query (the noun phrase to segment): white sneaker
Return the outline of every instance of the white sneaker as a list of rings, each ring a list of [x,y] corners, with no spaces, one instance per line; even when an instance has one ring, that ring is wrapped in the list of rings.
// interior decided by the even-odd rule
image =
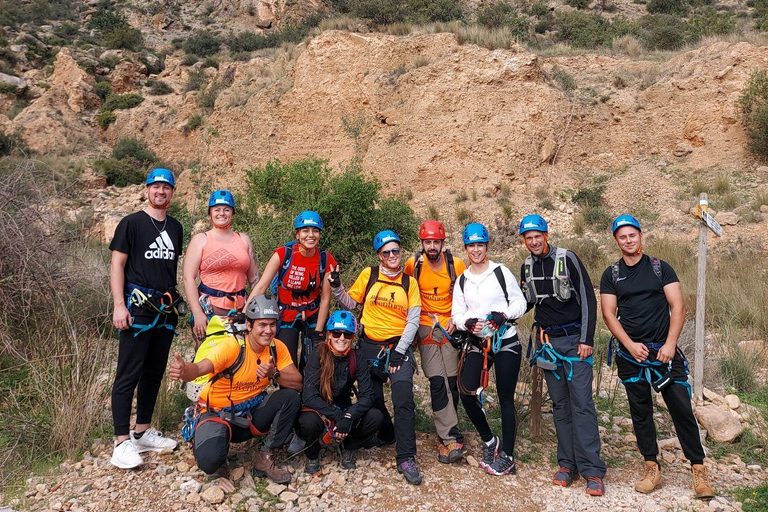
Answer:
[[[121,469],[131,469],[143,464],[143,459],[132,442],[128,441],[124,441],[115,445],[110,463]]]
[[[177,442],[169,438],[164,437],[161,433],[154,429],[150,428],[144,432],[141,438],[135,438],[135,432],[131,430],[130,435],[131,441],[139,453],[142,453],[150,451],[160,452],[165,451],[171,451],[175,449],[177,445]]]

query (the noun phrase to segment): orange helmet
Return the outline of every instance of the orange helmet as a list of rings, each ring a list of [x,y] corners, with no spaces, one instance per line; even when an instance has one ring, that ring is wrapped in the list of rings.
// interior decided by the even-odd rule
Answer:
[[[419,240],[445,240],[445,230],[443,225],[440,221],[430,220],[422,223],[419,230]]]

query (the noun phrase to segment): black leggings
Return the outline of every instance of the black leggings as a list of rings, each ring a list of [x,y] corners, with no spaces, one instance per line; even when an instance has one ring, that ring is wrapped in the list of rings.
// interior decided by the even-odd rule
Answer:
[[[151,422],[159,390],[168,361],[168,356],[175,332],[166,328],[156,328],[150,329],[134,337],[136,330],[130,329],[119,332],[119,344],[117,368],[111,398],[115,436],[129,435],[131,410],[134,391],[136,392],[137,410],[136,424],[147,424]],[[150,324],[155,316],[147,318],[136,315],[134,324]],[[159,323],[176,323],[175,315],[165,317],[161,316]]]
[[[276,338],[282,341],[288,350],[295,365],[302,373],[305,365],[304,359],[308,359],[309,354],[303,354],[304,350],[302,347],[302,360],[299,360],[298,352],[301,341],[301,333],[304,328],[305,322],[298,317],[295,322],[289,322],[282,324]],[[311,330],[314,330],[317,322],[318,314],[317,312],[307,319],[306,323],[307,333]]]
[[[348,435],[342,442],[345,449],[350,450],[355,450],[362,447],[375,436],[379,429],[383,420],[383,414],[377,409],[372,408],[356,421]],[[324,433],[325,425],[317,413],[308,411],[302,411],[298,419],[298,431],[301,437],[307,441],[307,447],[304,454],[310,459],[317,459],[322,446],[320,436]]]
[[[493,355],[491,351],[488,355],[488,371],[495,365],[495,373],[496,387],[501,412],[502,426],[502,448],[506,454],[512,456],[514,451],[517,421],[515,405],[515,393],[521,362],[521,348],[519,344],[515,348],[503,350],[509,345],[517,341],[517,335],[505,341],[501,351]],[[489,425],[484,411],[476,394],[468,395],[461,393],[461,400],[467,414],[484,442],[490,441],[494,435]],[[478,389],[484,356],[481,351],[467,353],[459,377],[464,389]]]

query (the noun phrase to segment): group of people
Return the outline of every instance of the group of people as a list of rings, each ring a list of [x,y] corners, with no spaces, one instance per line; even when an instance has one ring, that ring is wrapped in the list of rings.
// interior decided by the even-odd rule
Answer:
[[[507,267],[488,258],[490,235],[485,225],[471,222],[462,232],[466,263],[445,248],[446,232],[439,220],[426,221],[419,228],[420,250],[403,264],[402,241],[394,231],[382,230],[372,240],[379,264],[363,269],[347,289],[342,282],[339,263],[319,245],[324,223],[315,211],[303,211],[294,219],[294,240],[275,249],[260,278],[249,237],[230,230],[236,206],[232,194],[224,190],[211,193],[208,212],[213,229],[192,238],[185,257],[183,280],[197,346],[207,335],[209,321],[215,316],[243,322],[202,358],[190,363],[175,353],[168,375],[186,383],[205,375],[209,377],[185,423],[199,469],[211,474],[225,464],[230,444],[263,435],[262,447],[253,456],[254,473],[283,484],[292,477],[279,462],[281,448],[306,455],[305,471],[319,472],[321,447],[335,445],[343,468],[355,468],[354,450],[394,444],[397,468],[408,483],[419,485],[423,478],[416,460],[416,409],[413,390],[416,348],[429,388],[435,428],[439,440],[438,461],[450,465],[468,453],[457,419],[460,402],[482,441],[481,467],[491,475],[514,474],[517,421],[515,392],[524,349],[514,323],[530,310],[535,309],[528,359],[544,372],[556,429],[558,465],[553,484],[568,487],[582,475],[588,495],[603,496],[605,472],[593,395],[593,348],[598,306],[590,277],[576,253],[550,244],[546,220],[536,213],[522,218],[519,231],[529,254],[521,265],[519,281]],[[142,464],[141,452],[173,449],[177,444],[149,426],[183,300],[174,288],[183,232],[179,223],[166,214],[176,184],[170,170],[154,169],[146,179],[148,207],[121,220],[112,242],[111,288],[115,305],[113,321],[121,335],[112,403],[116,438],[112,464],[125,469]],[[644,472],[634,489],[647,494],[661,482],[651,389],[662,394],[691,467],[696,497],[714,497],[703,462],[704,454],[691,404],[687,360],[677,344],[686,314],[680,284],[674,270],[665,262],[642,253],[642,229],[635,217],[620,215],[611,228],[622,257],[603,272],[600,285],[602,315],[617,344],[616,362],[628,399],[638,447],[645,460]],[[492,431],[483,408],[483,399],[492,367],[501,415],[501,437]],[[138,402],[135,430],[128,431],[133,391]],[[390,382],[392,414],[385,403],[385,382]],[[331,294],[342,309],[330,312]]]

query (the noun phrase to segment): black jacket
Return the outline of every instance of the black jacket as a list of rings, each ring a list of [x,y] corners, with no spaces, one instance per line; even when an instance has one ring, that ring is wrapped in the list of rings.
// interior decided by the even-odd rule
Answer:
[[[311,354],[304,372],[304,380],[302,396],[303,406],[314,410],[330,419],[337,421],[341,419],[346,411],[350,413],[354,422],[363,416],[373,405],[374,397],[370,373],[367,362],[359,350],[351,350],[348,355],[339,357],[334,355],[334,384],[332,390],[333,402],[329,403],[323,399],[320,393],[320,350],[316,349]],[[356,357],[355,379],[350,378],[349,371],[349,357]],[[357,381],[357,403],[353,403],[353,385]]]

